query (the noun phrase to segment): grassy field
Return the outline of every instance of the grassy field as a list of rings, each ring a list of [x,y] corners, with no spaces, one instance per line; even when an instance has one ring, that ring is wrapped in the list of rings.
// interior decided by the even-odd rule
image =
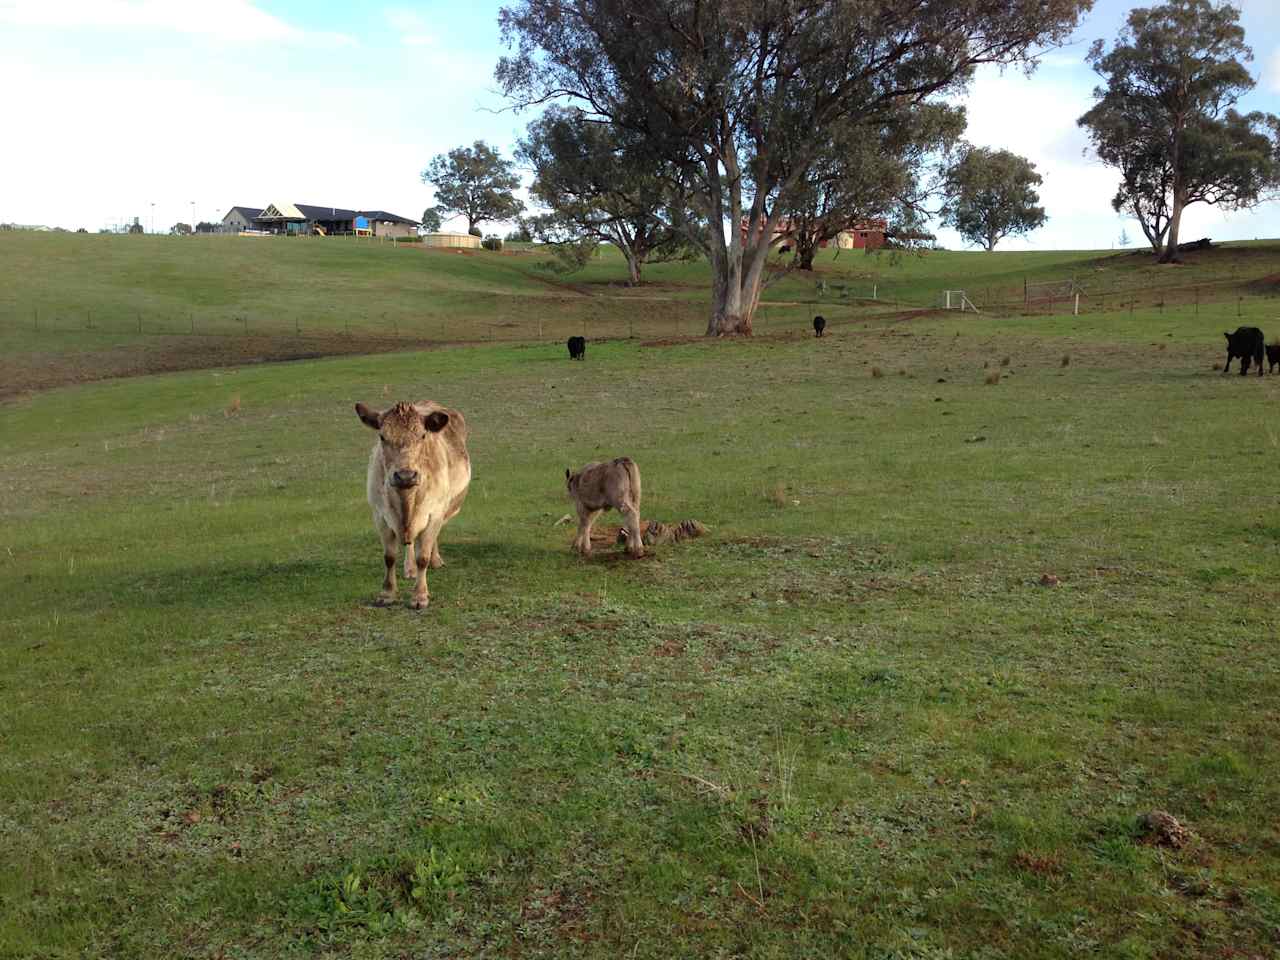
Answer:
[[[585,957],[1138,958],[1274,956],[1280,948],[1280,673],[1276,658],[1280,608],[1280,378],[1218,377],[1223,329],[1236,325],[1237,290],[1274,272],[1275,246],[1239,248],[1175,270],[1220,285],[1218,298],[1072,317],[936,315],[907,320],[849,305],[822,341],[780,331],[745,342],[597,342],[577,365],[555,344],[503,344],[178,372],[26,393],[0,410],[0,957]],[[301,296],[335,333],[334,296],[492,320],[511,305],[587,303],[618,327],[631,307],[602,266],[565,292],[520,258],[454,258],[437,274],[423,251],[209,239],[204,279],[184,279],[190,260],[156,272],[116,254],[141,241],[153,260],[195,249],[165,238],[52,238],[82,264],[75,284],[1,254],[12,303],[32,288],[125,321],[134,302],[246,310],[262,295],[283,312]],[[383,565],[362,492],[370,439],[351,404],[432,396],[467,413],[475,475],[467,505],[446,532],[428,611],[372,608]],[[702,520],[711,534],[632,562],[607,549],[587,563],[570,554],[564,466],[624,452],[643,467],[646,518]],[[1060,274],[1074,256],[952,254],[903,263],[903,297],[955,285],[1020,288],[1022,270]],[[157,338],[70,327],[34,342],[10,325],[5,362],[33,376],[76,351],[90,368],[111,350],[130,357]],[[650,271],[671,302],[634,302],[669,317],[677,298],[693,298],[696,264]],[[1176,849],[1143,835],[1136,818],[1156,808],[1174,813],[1193,833]],[[1145,260],[1124,264],[1125,289],[1144,290]],[[233,277],[213,269],[219,257],[239,258]],[[822,269],[855,273],[847,254]],[[799,279],[773,295],[801,296]]]
[[[545,268],[546,255],[524,246],[504,252],[431,250],[344,238],[283,238],[112,236],[0,232],[0,398],[82,381],[194,368],[478,343],[560,343],[575,333],[598,339],[679,339],[701,335],[708,311],[708,273],[702,261],[651,265],[644,286],[628,289],[622,259],[606,252],[581,272],[566,276]],[[822,252],[813,274],[793,273],[770,285],[755,328],[763,336],[806,332],[814,314],[823,313],[831,327],[891,327],[940,302],[942,290],[963,287],[983,311],[979,327],[993,317],[1070,313],[1068,301],[1024,303],[1024,284],[1075,279],[1081,290],[1082,323],[1106,337],[1174,322],[1194,331],[1206,317],[1276,328],[1280,305],[1280,243],[1265,240],[1188,254],[1180,266],[1156,266],[1148,254],[1095,251],[996,253],[935,251],[921,255]]]

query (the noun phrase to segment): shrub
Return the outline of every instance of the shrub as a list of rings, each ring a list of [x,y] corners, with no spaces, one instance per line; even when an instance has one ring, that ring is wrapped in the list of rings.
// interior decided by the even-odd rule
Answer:
[[[990,371],[985,378],[985,383],[988,385],[995,385],[1000,382],[1001,376],[998,371]]]
[[[503,248],[503,240],[496,235],[491,235],[486,237],[482,241],[482,247],[487,250],[494,251],[501,251]]]

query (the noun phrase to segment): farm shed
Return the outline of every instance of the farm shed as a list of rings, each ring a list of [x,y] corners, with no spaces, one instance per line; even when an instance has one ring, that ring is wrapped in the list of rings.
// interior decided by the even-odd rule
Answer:
[[[430,233],[423,236],[422,243],[429,247],[472,248],[481,248],[481,238],[467,233],[445,232],[439,233]]]

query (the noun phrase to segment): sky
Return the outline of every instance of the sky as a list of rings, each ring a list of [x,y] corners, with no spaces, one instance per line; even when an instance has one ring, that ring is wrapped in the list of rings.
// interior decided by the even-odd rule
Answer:
[[[417,220],[434,199],[419,175],[434,155],[482,138],[508,155],[534,114],[513,114],[492,80],[495,62],[505,52],[496,20],[501,0],[426,0],[388,4],[339,0],[0,0],[0,127],[6,142],[0,153],[0,221],[94,230],[138,218],[147,229],[166,230],[177,221],[219,220],[232,205],[259,206],[282,202],[387,210]],[[1069,45],[1047,52],[1031,78],[1019,70],[982,69],[967,94],[968,141],[1028,156],[1045,180],[1040,192],[1049,223],[1026,238],[1003,242],[1006,249],[1090,249],[1117,246],[1122,231],[1135,246],[1142,231],[1110,208],[1118,176],[1085,155],[1086,139],[1074,121],[1089,108],[1097,79],[1083,59],[1094,38],[1113,39],[1133,3],[1099,0]],[[1239,106],[1280,114],[1280,4],[1273,0],[1239,0],[1258,85]],[[1280,201],[1273,200],[1251,211],[1230,212],[1197,204],[1186,211],[1182,239],[1280,237]],[[954,249],[964,244],[951,230],[940,229],[939,241]]]

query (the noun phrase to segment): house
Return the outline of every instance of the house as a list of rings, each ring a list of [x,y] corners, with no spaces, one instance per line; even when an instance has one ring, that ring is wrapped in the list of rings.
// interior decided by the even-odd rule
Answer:
[[[222,229],[226,232],[238,232],[242,230],[255,229],[254,219],[262,213],[262,209],[240,206],[233,206],[229,212],[222,219]]]
[[[839,249],[876,249],[884,245],[887,226],[886,220],[879,218],[855,221],[832,238]],[[774,228],[772,245],[776,248],[789,248],[794,245],[790,242],[796,228],[790,219],[782,218]],[[747,236],[748,224],[745,218],[741,224],[741,233],[745,242]],[[819,243],[819,248],[827,248],[832,241],[824,240]]]
[[[269,205],[263,209],[234,206],[222,220],[223,229],[229,232],[251,230],[284,235],[344,235],[357,234],[385,237],[416,237],[418,222],[382,210],[366,211],[301,204],[282,203]]]
[[[884,219],[870,219],[863,221],[857,222],[836,235],[835,240],[838,249],[875,249],[885,246],[887,223]]]
[[[419,222],[380,210],[360,211],[363,217],[367,219],[369,227],[375,236],[384,237],[417,237]]]

